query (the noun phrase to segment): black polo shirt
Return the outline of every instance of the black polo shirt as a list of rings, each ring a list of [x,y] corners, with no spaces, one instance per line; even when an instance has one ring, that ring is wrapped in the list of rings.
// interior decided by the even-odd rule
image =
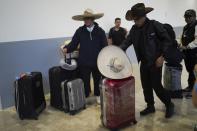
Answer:
[[[112,39],[112,44],[117,46],[121,45],[121,43],[126,39],[125,36],[126,38],[126,33],[127,33],[125,29],[121,27],[120,26],[119,30],[115,30],[115,27],[113,27],[112,29],[111,27],[108,38],[111,39]]]

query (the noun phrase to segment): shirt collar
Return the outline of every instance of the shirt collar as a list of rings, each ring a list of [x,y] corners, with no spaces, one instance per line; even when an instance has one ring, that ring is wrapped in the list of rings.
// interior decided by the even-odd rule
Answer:
[[[95,25],[90,26],[92,27],[86,27],[89,32],[92,32],[95,26]]]

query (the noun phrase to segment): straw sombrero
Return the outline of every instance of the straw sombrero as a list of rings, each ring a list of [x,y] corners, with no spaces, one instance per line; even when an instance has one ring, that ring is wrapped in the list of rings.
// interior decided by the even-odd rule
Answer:
[[[98,19],[104,16],[104,13],[94,13],[93,10],[89,9],[86,9],[83,14],[79,15],[76,15],[71,18],[74,20],[79,21],[83,21],[85,17],[86,18],[89,18]]]
[[[103,75],[108,78],[113,79],[123,79],[131,76],[132,74],[132,67],[128,57],[127,56],[124,51],[120,48],[116,46],[112,45],[111,45],[102,49],[98,56],[97,62],[98,68],[102,75]]]

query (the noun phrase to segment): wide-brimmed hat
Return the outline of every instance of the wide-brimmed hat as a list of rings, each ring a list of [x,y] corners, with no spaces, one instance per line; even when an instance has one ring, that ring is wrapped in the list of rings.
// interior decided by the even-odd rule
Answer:
[[[145,7],[144,3],[138,3],[132,7],[131,6],[131,10],[128,10],[125,16],[126,20],[131,21],[135,19],[137,19],[144,16],[148,13],[152,11],[154,9],[151,7]]]
[[[94,13],[93,10],[89,9],[86,9],[83,14],[79,15],[76,15],[72,17],[72,19],[78,21],[82,21],[86,18],[92,18],[95,19],[93,20],[98,19],[104,16],[104,13]]]
[[[123,50],[116,46],[111,45],[102,49],[98,56],[97,63],[98,68],[102,75],[103,75],[108,78],[113,79],[123,79],[131,76],[132,74],[132,67],[128,57],[127,56]]]

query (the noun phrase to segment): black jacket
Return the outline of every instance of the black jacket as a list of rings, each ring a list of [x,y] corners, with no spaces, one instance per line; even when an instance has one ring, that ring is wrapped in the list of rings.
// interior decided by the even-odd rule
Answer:
[[[80,44],[79,54],[78,65],[81,66],[91,66],[89,67],[96,66],[97,64],[97,59],[98,55],[102,48],[106,46],[107,44],[107,40],[105,32],[102,28],[99,27],[97,23],[94,23],[95,26],[92,32],[90,33],[87,29],[85,25],[78,28],[75,33],[70,44],[67,46],[64,47],[67,48],[68,53],[74,51],[78,46]]]
[[[150,20],[147,18],[143,27],[140,28],[135,25],[132,27],[127,38],[120,46],[123,50],[126,50],[129,46],[133,44],[136,54],[138,61],[141,61],[148,66],[154,65],[157,58],[164,54],[165,57],[165,54],[168,49],[171,44],[172,46],[172,42],[167,32],[164,28],[162,24],[156,21],[152,20]],[[139,49],[140,43],[140,42],[143,38],[144,50],[144,52],[141,52],[140,47]],[[142,29],[143,30],[143,34],[140,34],[140,29]],[[141,55],[142,54],[144,55]]]
[[[196,21],[190,24],[188,24],[185,26],[184,27],[182,37],[181,41],[182,39],[182,43],[185,47],[186,46],[191,43],[191,42],[195,40],[195,27],[197,24],[197,19]]]

